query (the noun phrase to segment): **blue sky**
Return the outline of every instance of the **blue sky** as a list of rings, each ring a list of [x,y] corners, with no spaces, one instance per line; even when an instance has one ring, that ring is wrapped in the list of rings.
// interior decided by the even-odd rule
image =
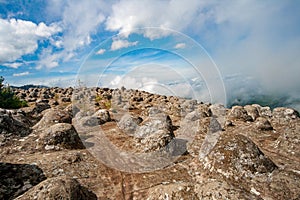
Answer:
[[[219,71],[222,78],[238,75],[244,77],[249,77],[268,91],[299,91],[300,57],[300,1],[288,1],[270,0],[263,1],[255,0],[232,1],[190,0],[186,1],[176,0],[122,0],[116,1],[92,0],[88,1],[72,0],[0,0],[0,72],[11,85],[40,84],[52,86],[67,86],[76,84],[77,78],[81,76],[87,77],[91,82],[111,86],[113,82],[116,87],[131,80],[128,86],[132,87],[136,84],[142,88],[141,80],[133,80],[137,76],[156,83],[165,84],[178,81],[175,74],[179,74],[183,82],[197,78],[205,81],[212,67],[214,73]],[[144,69],[155,69],[157,76],[147,77],[147,73],[143,73],[138,66]],[[198,67],[204,71],[198,74],[193,71],[191,65]],[[109,70],[99,75],[110,61]],[[166,72],[166,68],[170,69],[170,73]],[[173,80],[169,77],[174,75]]]

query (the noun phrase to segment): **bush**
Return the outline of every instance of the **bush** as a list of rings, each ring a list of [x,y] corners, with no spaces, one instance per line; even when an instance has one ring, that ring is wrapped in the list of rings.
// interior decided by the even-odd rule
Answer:
[[[3,83],[5,79],[1,76],[0,77],[0,107],[2,108],[11,109],[15,109],[27,106],[27,102],[23,101],[22,101],[16,96],[15,95],[11,88],[7,86],[3,86],[5,85]]]

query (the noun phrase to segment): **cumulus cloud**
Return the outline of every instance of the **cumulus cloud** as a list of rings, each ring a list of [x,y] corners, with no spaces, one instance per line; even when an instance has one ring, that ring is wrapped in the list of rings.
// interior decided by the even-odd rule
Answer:
[[[60,60],[63,56],[62,57],[62,53],[54,53],[52,49],[53,48],[48,48],[44,49],[39,57],[39,61],[37,61],[36,65],[36,69],[43,69],[41,68],[45,67],[49,69],[54,68],[59,66],[59,61],[62,61]]]
[[[123,86],[126,88],[144,90],[144,91],[153,92],[154,87],[158,84],[157,80],[153,79],[154,78],[144,77],[139,78],[128,76],[115,76],[113,80],[109,83],[109,86],[113,88],[120,88]]]
[[[20,65],[21,67],[23,63],[17,62],[13,62],[15,63],[6,63],[2,65],[4,66],[16,69],[20,67]]]
[[[26,76],[30,74],[27,70],[26,72],[16,73],[13,74],[14,77],[17,77]]]
[[[186,45],[185,43],[179,43],[175,45],[174,48],[177,49],[183,49],[187,46]]]
[[[101,55],[105,53],[107,51],[104,49],[99,49],[96,53],[96,55]]]
[[[66,50],[71,51],[75,50],[83,46],[87,45],[91,43],[91,34],[96,32],[98,26],[105,20],[105,16],[102,13],[101,2],[95,1],[77,1],[75,4],[73,1],[69,1],[63,13],[62,18],[62,24],[65,30],[63,38],[63,45]]]
[[[151,39],[155,39],[164,36],[168,35],[168,31],[163,30],[165,28],[170,28],[175,30],[180,31],[188,27],[197,13],[198,8],[201,3],[196,0],[191,0],[187,2],[183,1],[170,1],[148,0],[141,1],[137,0],[122,0],[112,6],[112,14],[108,18],[106,24],[107,30],[114,31],[118,31],[127,35],[133,32],[138,31],[134,29],[149,27],[158,27],[162,28],[161,31],[152,31],[144,28],[144,35]]]
[[[110,3],[114,3],[114,0],[109,3],[101,0],[82,1],[78,0],[70,0],[64,1],[52,0],[48,0],[47,13],[51,18],[55,18],[59,20],[59,23],[63,30],[62,35],[51,42],[53,46],[57,47],[61,50],[58,54],[57,52],[51,53],[44,53],[39,57],[43,59],[39,61],[37,68],[41,68],[44,66],[51,68],[58,66],[62,62],[66,62],[71,60],[77,55],[78,51],[90,45],[93,40],[92,36],[96,34],[99,30],[101,25],[105,20],[107,15],[110,10]],[[48,65],[47,62],[51,62]]]
[[[113,40],[113,41],[111,45],[111,50],[113,51],[124,48],[131,47],[129,46],[134,46],[138,44],[138,41],[132,42],[127,41],[129,40],[120,39],[117,39]]]
[[[48,26],[42,22],[38,24],[28,21],[17,19],[12,19],[6,20],[0,18],[0,63],[12,62],[20,58],[25,55],[34,53],[37,49],[39,40],[49,39],[53,35],[61,31],[61,30],[57,24],[52,24]]]

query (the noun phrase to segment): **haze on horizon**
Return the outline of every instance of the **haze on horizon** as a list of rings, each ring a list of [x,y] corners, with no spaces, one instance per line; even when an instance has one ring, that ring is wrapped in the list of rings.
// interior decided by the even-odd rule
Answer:
[[[186,82],[176,81],[178,76],[189,72],[180,55],[184,54],[186,57],[197,58],[193,49],[186,41],[177,41],[178,37],[173,37],[172,31],[184,34],[202,46],[218,68],[225,85],[228,104],[241,104],[254,102],[294,107],[300,110],[300,89],[299,84],[300,64],[300,2],[288,0],[284,1],[275,0],[260,1],[256,0],[232,1],[190,0],[186,1],[176,0],[129,0],[109,1],[99,0],[83,1],[75,0],[19,1],[0,0],[0,73],[12,85],[35,84],[53,86],[75,86],[77,74],[83,64],[92,61],[91,52],[98,56],[96,67],[101,65],[98,63],[118,56],[116,71],[105,74],[107,82],[102,84],[117,87],[123,85],[134,88],[148,87],[150,83],[158,83],[167,85],[179,95],[186,96],[191,95],[185,86],[190,84],[200,90],[199,84],[204,80],[194,81],[198,77],[185,76],[192,81]],[[136,53],[132,53],[142,45],[148,46],[159,44],[161,49],[178,53],[177,57],[162,51],[148,51],[141,49]],[[132,68],[143,66],[139,74],[140,79],[136,79],[137,74],[129,73]],[[172,66],[176,68],[174,76],[166,71],[166,66]],[[155,74],[146,72],[152,62],[155,66]],[[163,31],[152,31],[146,27],[159,28]],[[200,92],[204,99],[208,95]],[[120,77],[128,78],[121,81]],[[154,76],[148,77],[149,73]]]

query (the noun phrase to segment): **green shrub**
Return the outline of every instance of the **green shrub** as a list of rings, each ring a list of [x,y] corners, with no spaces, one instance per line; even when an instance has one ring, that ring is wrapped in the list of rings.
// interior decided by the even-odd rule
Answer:
[[[4,82],[5,79],[1,76],[0,77],[0,107],[2,108],[11,109],[15,109],[27,106],[27,102],[23,101],[22,101],[17,97],[9,86],[4,86],[3,82]]]

